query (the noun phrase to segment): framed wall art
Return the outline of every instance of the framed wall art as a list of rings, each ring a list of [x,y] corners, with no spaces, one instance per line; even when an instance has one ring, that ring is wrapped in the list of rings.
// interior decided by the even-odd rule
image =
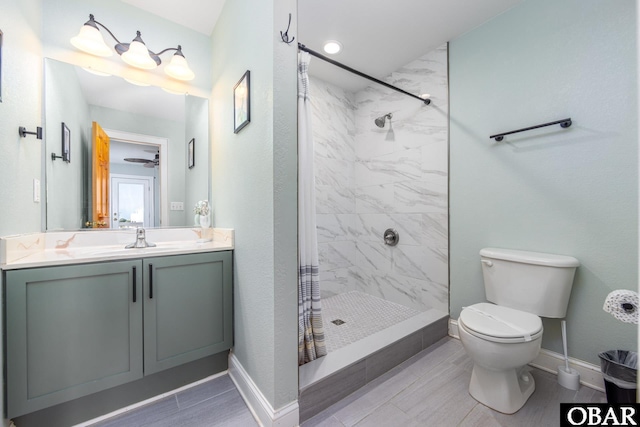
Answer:
[[[62,160],[65,162],[70,163],[70,147],[71,143],[70,130],[63,121],[62,123]]]
[[[234,133],[237,133],[245,127],[250,121],[250,72],[248,69],[242,77],[234,87],[234,129]]]
[[[188,146],[188,168],[190,169],[194,167],[195,165],[195,139],[193,138],[189,141]]]

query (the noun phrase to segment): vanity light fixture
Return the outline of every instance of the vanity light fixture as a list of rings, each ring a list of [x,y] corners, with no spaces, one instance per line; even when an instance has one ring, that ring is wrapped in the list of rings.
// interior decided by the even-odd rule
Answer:
[[[342,49],[342,44],[339,42],[335,40],[330,40],[324,43],[323,50],[328,54],[335,54],[339,53]]]
[[[153,69],[161,64],[160,55],[171,50],[175,52],[170,62],[164,69],[166,74],[176,79],[186,81],[191,80],[196,76],[189,67],[185,58],[182,52],[182,48],[179,44],[176,48],[168,48],[156,53],[148,49],[141,37],[140,31],[137,31],[136,36],[131,43],[121,43],[107,27],[94,19],[94,15],[90,14],[89,19],[81,28],[78,34],[70,40],[71,44],[77,48],[87,53],[98,56],[111,56],[113,53],[112,49],[107,46],[99,30],[98,26],[102,27],[117,43],[114,47],[115,51],[121,56],[124,62],[134,67],[148,70]]]

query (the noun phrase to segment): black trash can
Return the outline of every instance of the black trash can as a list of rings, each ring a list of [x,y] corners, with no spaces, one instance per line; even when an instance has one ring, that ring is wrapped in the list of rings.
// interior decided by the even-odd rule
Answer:
[[[601,369],[605,382],[606,394],[608,403],[635,403],[637,390],[637,368],[638,356],[636,352],[624,350],[610,350],[599,354],[601,362]]]

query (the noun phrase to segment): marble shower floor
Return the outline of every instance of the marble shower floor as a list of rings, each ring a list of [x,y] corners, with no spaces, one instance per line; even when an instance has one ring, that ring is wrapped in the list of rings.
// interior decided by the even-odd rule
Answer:
[[[419,311],[360,292],[352,291],[322,299],[322,308],[326,347],[329,353],[360,340],[377,332],[420,314]]]

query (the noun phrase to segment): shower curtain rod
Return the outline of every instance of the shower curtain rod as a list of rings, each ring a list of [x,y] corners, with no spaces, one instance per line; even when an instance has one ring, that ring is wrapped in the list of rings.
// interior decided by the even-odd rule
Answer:
[[[409,96],[418,99],[426,105],[429,105],[432,101],[428,98],[423,98],[419,96],[415,95],[397,87],[392,85],[373,77],[363,73],[350,67],[325,56],[306,47],[304,44],[298,43],[298,49],[307,52],[313,56],[314,56],[333,65],[337,66],[345,70],[379,84]]]

